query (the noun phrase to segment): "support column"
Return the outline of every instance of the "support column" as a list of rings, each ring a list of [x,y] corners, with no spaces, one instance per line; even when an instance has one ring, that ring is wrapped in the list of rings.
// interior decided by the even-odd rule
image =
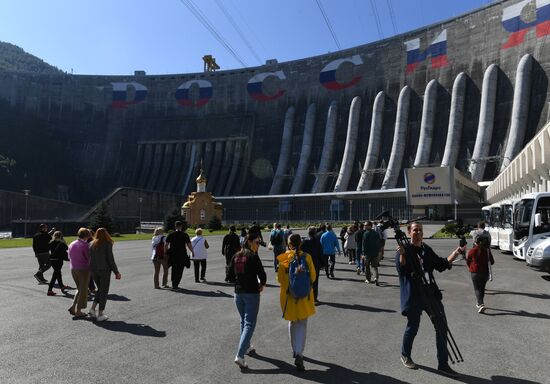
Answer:
[[[359,123],[360,119],[361,99],[358,95],[352,99],[349,115],[347,134],[346,142],[344,152],[338,177],[334,190],[336,192],[347,191],[355,159],[357,143]]]
[[[377,94],[374,102],[368,148],[364,165],[359,182],[356,189],[358,191],[370,190],[373,178],[373,174],[368,172],[368,170],[377,168],[377,166],[380,150],[382,138],[382,133],[385,99],[385,95],[382,91]]]
[[[290,193],[295,194],[302,193],[306,179],[312,147],[315,122],[316,105],[313,102],[308,108],[306,115],[302,146],[300,154],[300,158],[296,174],[291,187]]]
[[[472,180],[476,182],[482,181],[486,165],[486,158],[489,153],[492,137],[492,133],[494,125],[494,118],[496,102],[496,95],[498,79],[498,68],[494,63],[486,69],[483,80],[481,104],[479,121],[475,144],[471,162],[469,168]]]
[[[507,141],[502,165],[500,171],[502,171],[510,163],[523,147],[527,125],[530,99],[531,85],[531,76],[533,65],[533,58],[530,54],[526,54],[521,59],[517,69],[515,84],[510,131]]]
[[[443,167],[455,167],[460,148],[461,138],[463,126],[464,108],[467,76],[462,71],[456,78],[453,85],[451,104],[451,108],[446,142],[444,155],[441,165]]]
[[[334,151],[336,128],[337,116],[337,102],[332,100],[327,113],[327,119],[324,138],[324,142],[319,166],[314,184],[312,188],[312,193],[317,193],[326,192],[325,188],[328,177],[328,173],[332,164],[332,160]]]
[[[408,85],[402,88],[399,96],[397,108],[397,113],[394,132],[392,148],[390,158],[388,164],[387,171],[384,178],[381,189],[391,189],[396,187],[402,165],[402,161],[405,151],[407,130],[408,126],[408,118],[410,103],[410,89]]]
[[[286,172],[288,171],[288,164],[290,159],[292,144],[292,138],[294,121],[295,109],[294,107],[289,107],[286,113],[279,158],[278,163],[271,188],[269,194],[278,194],[282,193],[282,188],[284,184]]]
[[[434,79],[429,82],[425,91],[421,125],[421,130],[414,163],[414,167],[420,167],[428,164],[430,160],[431,149],[433,137],[434,124],[437,100],[438,82]]]

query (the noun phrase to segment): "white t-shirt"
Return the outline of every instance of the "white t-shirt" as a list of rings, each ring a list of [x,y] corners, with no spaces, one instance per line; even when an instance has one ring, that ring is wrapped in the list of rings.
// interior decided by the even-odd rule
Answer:
[[[194,253],[194,257],[193,260],[198,260],[207,259],[207,250],[205,246],[205,238],[202,236],[196,236],[191,239],[191,244],[193,248]]]

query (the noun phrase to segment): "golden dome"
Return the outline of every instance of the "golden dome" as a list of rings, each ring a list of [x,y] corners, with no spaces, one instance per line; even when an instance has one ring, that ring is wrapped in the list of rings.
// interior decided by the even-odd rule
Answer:
[[[207,181],[208,180],[204,177],[203,172],[203,171],[201,168],[199,176],[197,177],[196,182],[197,184],[206,183]]]

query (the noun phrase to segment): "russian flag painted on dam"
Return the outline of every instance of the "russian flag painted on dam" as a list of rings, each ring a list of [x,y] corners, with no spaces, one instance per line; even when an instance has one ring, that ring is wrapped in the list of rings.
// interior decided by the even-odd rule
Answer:
[[[431,58],[431,68],[438,68],[448,66],[447,49],[447,31],[445,28],[431,43],[427,49],[423,52],[420,49],[420,39],[418,38],[404,42],[407,52],[407,62],[406,73],[410,73],[415,70],[419,63],[423,62],[428,56]]]
[[[213,95],[213,89],[212,85],[209,81],[205,80],[189,80],[178,87],[175,93],[175,97],[179,105],[190,106],[198,107],[207,104]],[[192,100],[190,96],[190,87],[195,84],[199,87],[199,95],[196,101]]]
[[[350,87],[357,84],[361,80],[362,76],[360,75],[353,77],[349,82],[341,83],[336,80],[336,72],[341,65],[346,62],[350,62],[356,66],[363,64],[362,58],[358,55],[354,55],[354,56],[346,58],[334,60],[329,63],[321,70],[320,75],[320,81],[321,85],[330,90],[338,90]]]
[[[281,80],[285,80],[286,78],[283,71],[277,71],[275,72],[264,72],[253,76],[248,82],[247,86],[247,90],[249,94],[254,100],[261,101],[267,101],[276,99],[282,96],[286,92],[283,90],[279,90],[273,95],[266,95],[263,91],[263,81],[268,77],[274,76]]]
[[[510,33],[506,42],[501,49],[507,49],[523,43],[527,32],[535,26],[537,39],[550,34],[550,0],[535,0],[535,18],[531,21],[524,21],[521,14],[526,7],[533,4],[533,0],[524,0],[508,7],[503,10],[502,21],[503,28]]]
[[[147,87],[139,83],[135,82],[113,82],[111,84],[113,88],[113,92],[112,107],[114,108],[121,109],[125,108],[129,105],[136,104],[145,100],[147,96]],[[135,90],[135,94],[133,99],[128,100],[128,87],[132,86]]]

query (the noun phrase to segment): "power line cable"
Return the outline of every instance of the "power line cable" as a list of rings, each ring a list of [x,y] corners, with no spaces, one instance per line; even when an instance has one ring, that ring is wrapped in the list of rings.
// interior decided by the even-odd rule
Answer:
[[[379,15],[378,12],[375,0],[370,0],[372,11],[373,9],[373,13],[378,32],[381,39],[385,36],[383,36],[382,28]]]
[[[240,11],[238,7],[234,2],[233,5],[233,9],[237,14],[242,22],[248,30],[250,33],[250,35],[254,37],[254,38],[261,48],[262,51],[264,52],[264,56],[268,56],[265,53],[268,51],[265,46],[259,38],[259,35],[255,32],[247,21],[247,20]]]
[[[335,43],[339,50],[341,50],[342,49],[340,44],[338,40],[328,17],[320,1],[321,0],[316,0],[317,5],[321,12],[327,26],[335,42]]]
[[[223,4],[221,0],[216,0],[216,3],[236,31],[249,49],[252,53],[260,65],[263,63],[261,58],[259,56],[237,24],[231,15]]]
[[[387,0],[387,4],[392,25],[393,26],[394,34],[398,34],[397,24],[393,7],[392,2],[391,0]]]
[[[192,0],[180,0],[181,3],[186,6],[189,10],[195,17],[211,34],[244,68],[248,66],[246,63],[237,53],[226,40],[215,28],[212,24],[200,9],[194,4]]]

